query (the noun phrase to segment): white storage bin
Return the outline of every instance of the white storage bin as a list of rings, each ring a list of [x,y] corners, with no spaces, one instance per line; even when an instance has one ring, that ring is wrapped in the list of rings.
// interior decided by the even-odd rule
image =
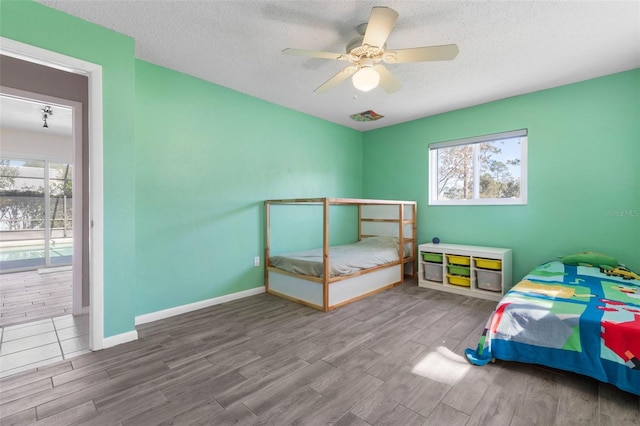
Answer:
[[[497,292],[499,292],[502,290],[501,285],[501,272],[496,272],[496,271],[476,269],[477,286],[479,289]]]
[[[436,263],[424,262],[424,279],[430,281],[439,282],[443,282],[443,265]]]

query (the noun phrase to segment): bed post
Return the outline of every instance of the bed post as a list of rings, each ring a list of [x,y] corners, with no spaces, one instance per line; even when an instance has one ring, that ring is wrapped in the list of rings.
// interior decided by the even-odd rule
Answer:
[[[329,237],[329,201],[326,197],[323,201],[323,217],[324,221],[323,226],[323,308],[324,312],[328,312],[329,308]]]
[[[399,240],[398,254],[400,261],[401,268],[400,269],[400,283],[404,282],[404,269],[405,265],[404,254],[404,203],[399,203],[399,219],[398,223],[399,225],[398,242]]]
[[[412,249],[412,254],[414,259],[412,268],[413,276],[411,277],[416,277],[418,273],[418,242],[417,237],[418,239],[417,232],[417,202],[412,204],[412,236],[413,240]]]
[[[264,278],[265,292],[268,292],[269,288],[268,277],[268,273],[270,254],[270,205],[271,205],[269,201],[265,201],[265,238],[264,261]]]
[[[410,256],[413,260],[411,264],[411,269],[410,274],[406,274],[412,278],[416,277],[417,273],[418,262],[417,253],[417,203],[413,202],[413,203],[407,205],[410,207],[411,218],[406,220],[406,223],[403,217],[403,224],[411,224],[411,238],[412,242],[411,247],[411,252]]]
[[[357,206],[358,212],[358,241],[361,241],[362,239],[362,204],[358,204]]]

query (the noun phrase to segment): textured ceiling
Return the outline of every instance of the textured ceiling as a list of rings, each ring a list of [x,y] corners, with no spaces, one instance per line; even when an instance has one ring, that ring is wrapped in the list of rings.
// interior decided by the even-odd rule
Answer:
[[[261,99],[359,130],[369,130],[482,103],[640,67],[640,1],[385,1],[142,1],[38,1],[43,4],[135,38],[136,56],[140,59],[197,77]],[[368,21],[372,6],[389,6],[400,14],[386,48],[393,49],[456,43],[461,51],[454,61],[386,65],[403,85],[399,92],[388,94],[379,88],[355,96],[350,80],[322,95],[312,91],[346,65],[340,61],[285,56],[280,51],[286,47],[343,52],[348,41],[357,35],[355,26]],[[363,123],[350,120],[349,115],[370,109],[386,117],[379,121]]]

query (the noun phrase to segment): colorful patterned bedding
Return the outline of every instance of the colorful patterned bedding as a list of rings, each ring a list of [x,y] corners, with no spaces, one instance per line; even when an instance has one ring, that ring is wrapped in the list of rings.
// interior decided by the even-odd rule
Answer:
[[[640,280],[606,275],[595,267],[565,265],[559,261],[552,261],[535,268],[503,297],[490,318],[476,349],[466,349],[466,355],[470,362],[477,365],[484,365],[494,358],[504,360],[538,364],[582,374],[614,385],[623,390],[640,396]]]

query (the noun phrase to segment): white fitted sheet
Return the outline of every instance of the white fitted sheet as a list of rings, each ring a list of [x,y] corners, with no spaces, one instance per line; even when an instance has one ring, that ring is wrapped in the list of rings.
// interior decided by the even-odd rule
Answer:
[[[394,237],[369,237],[355,243],[330,247],[329,252],[329,276],[333,277],[353,274],[361,270],[387,264],[398,260],[398,239]],[[278,269],[297,274],[323,277],[323,248],[315,249],[279,255],[270,258],[270,264]],[[406,244],[404,251],[405,258],[411,255],[411,244]]]

